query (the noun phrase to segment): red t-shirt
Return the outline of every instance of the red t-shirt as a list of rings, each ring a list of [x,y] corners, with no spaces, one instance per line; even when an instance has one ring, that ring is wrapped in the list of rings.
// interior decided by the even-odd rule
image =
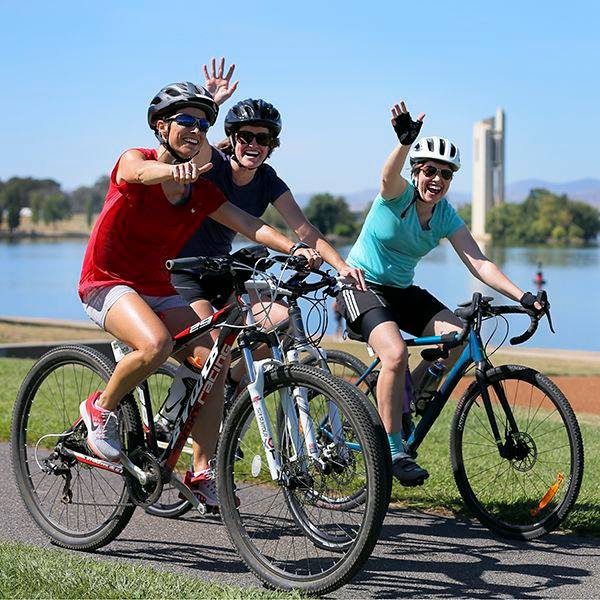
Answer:
[[[110,183],[104,206],[92,231],[85,254],[78,291],[81,299],[90,288],[121,284],[128,285],[141,294],[156,296],[166,296],[176,294],[165,266],[165,260],[176,257],[183,245],[206,217],[226,201],[222,193],[210,182],[202,178],[192,184],[191,196],[187,202],[181,205],[173,205],[166,197],[160,184],[152,185],[124,182],[117,184],[116,177],[119,160],[111,173]],[[157,160],[157,150],[138,148],[148,160]]]

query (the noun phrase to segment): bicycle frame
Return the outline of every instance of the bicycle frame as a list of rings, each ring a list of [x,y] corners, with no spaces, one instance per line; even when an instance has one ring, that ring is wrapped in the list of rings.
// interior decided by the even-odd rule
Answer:
[[[137,387],[140,400],[145,431],[147,448],[156,456],[163,471],[163,481],[169,480],[198,508],[202,507],[174,471],[196,419],[205,401],[229,356],[236,339],[245,363],[249,379],[248,389],[272,480],[277,482],[283,475],[283,469],[273,441],[273,432],[264,397],[264,372],[269,366],[285,364],[277,336],[257,330],[248,294],[239,294],[235,300],[205,319],[188,327],[174,336],[174,353],[216,328],[220,328],[219,336],[213,345],[196,383],[187,397],[174,426],[172,436],[162,451],[157,446],[152,408],[147,382],[143,382]],[[311,460],[323,463],[315,434],[315,428],[310,417],[306,389],[297,387],[292,390],[283,389],[279,392],[286,425],[296,455],[288,460],[297,460],[304,464],[306,447]],[[123,454],[120,465],[82,455],[75,457],[94,466],[122,474],[124,468],[144,484],[145,474]],[[273,359],[254,361],[251,350],[257,339],[268,343],[272,349]],[[113,347],[116,360],[120,360],[131,349],[117,342]]]
[[[466,371],[472,364],[476,364],[475,377],[480,387],[484,405],[498,449],[502,454],[503,444],[487,388],[486,381],[486,372],[493,366],[484,354],[482,341],[479,332],[470,327],[466,337],[465,346],[458,360],[450,370],[440,387],[435,393],[423,416],[406,442],[409,451],[415,452],[419,447],[435,422],[449,399],[451,394]],[[448,341],[447,335],[443,336],[431,336],[409,339],[405,340],[407,347],[416,347],[442,344]],[[501,386],[497,386],[495,390],[509,422],[514,433],[518,432],[518,427],[515,421],[504,391]],[[356,385],[360,385],[376,368],[381,363],[380,359],[376,358],[361,377],[357,380]],[[461,334],[457,333],[454,338],[458,340]]]

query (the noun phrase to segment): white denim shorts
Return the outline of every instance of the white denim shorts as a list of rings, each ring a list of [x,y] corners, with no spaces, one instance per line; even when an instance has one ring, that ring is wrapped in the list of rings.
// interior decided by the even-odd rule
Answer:
[[[189,306],[185,300],[177,294],[168,296],[154,296],[139,294],[131,287],[124,285],[115,285],[93,288],[87,292],[82,301],[83,308],[91,320],[104,330],[106,316],[111,307],[124,295],[128,293],[138,294],[150,307],[153,311],[158,313],[170,309]]]

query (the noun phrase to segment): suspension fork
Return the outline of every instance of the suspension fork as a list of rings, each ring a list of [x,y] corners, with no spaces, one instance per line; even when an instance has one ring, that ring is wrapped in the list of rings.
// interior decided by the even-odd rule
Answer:
[[[313,420],[310,416],[310,409],[307,390],[303,388],[294,388],[294,395],[300,416],[306,444],[311,458],[321,462],[321,455],[319,449]],[[344,447],[345,442],[343,432],[342,420],[337,406],[333,402],[327,401],[328,415],[326,419],[318,425],[319,430],[325,427],[329,430],[328,435],[333,443],[340,447]],[[287,353],[287,362],[291,364],[300,364],[300,352],[307,352],[319,362],[324,370],[330,372],[326,359],[326,351],[315,347],[309,344],[301,344],[290,349]]]
[[[306,352],[314,358],[322,370],[331,372],[327,363],[327,355],[326,351],[309,343],[305,330],[300,309],[295,298],[290,301],[289,315],[291,332],[295,343],[287,353],[287,364],[300,364],[300,352]],[[308,397],[306,389],[296,388],[294,392],[306,441],[306,446],[309,450],[309,455],[316,460],[321,460],[314,428],[313,422],[310,416]],[[328,402],[328,419],[334,444],[343,447],[344,441],[342,421],[337,407],[333,402]],[[321,422],[320,427],[326,425]]]

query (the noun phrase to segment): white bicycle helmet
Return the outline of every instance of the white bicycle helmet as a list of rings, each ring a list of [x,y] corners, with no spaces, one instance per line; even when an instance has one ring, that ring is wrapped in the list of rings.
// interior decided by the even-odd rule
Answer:
[[[445,138],[433,136],[421,138],[411,150],[409,154],[410,162],[411,166],[429,160],[443,162],[449,164],[452,170],[457,171],[460,169],[460,153],[458,148],[451,142]]]

